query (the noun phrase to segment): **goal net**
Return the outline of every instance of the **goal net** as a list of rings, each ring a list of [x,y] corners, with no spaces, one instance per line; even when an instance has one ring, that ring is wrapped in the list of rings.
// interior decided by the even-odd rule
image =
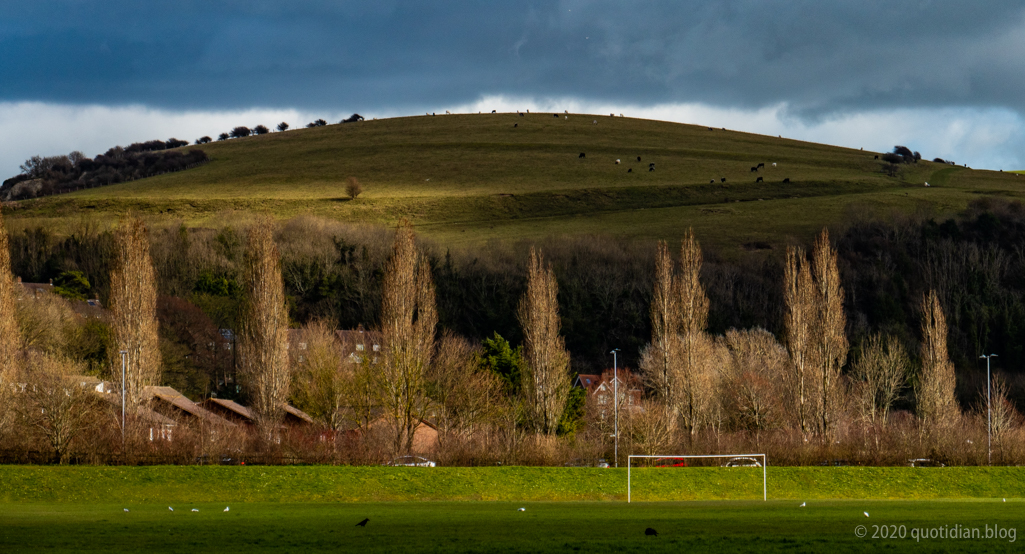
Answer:
[[[763,499],[767,501],[767,462],[765,454],[718,454],[714,455],[628,455],[628,503],[632,501],[633,485],[633,469],[682,468],[720,467],[725,468],[755,468],[761,471]]]

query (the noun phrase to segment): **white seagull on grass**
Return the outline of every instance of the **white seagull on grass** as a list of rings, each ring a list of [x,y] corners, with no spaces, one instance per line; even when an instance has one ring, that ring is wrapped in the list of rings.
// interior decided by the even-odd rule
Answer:
[[[173,512],[174,511],[173,507],[169,507],[171,506],[168,507],[169,511]]]
[[[224,512],[228,512],[230,509],[230,507],[226,507],[223,511]]]
[[[806,502],[802,502],[802,504],[798,507],[806,507]]]

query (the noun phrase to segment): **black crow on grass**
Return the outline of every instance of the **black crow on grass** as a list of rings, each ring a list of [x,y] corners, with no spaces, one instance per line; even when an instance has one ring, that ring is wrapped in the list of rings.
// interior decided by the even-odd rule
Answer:
[[[650,528],[646,528],[645,533],[646,536],[658,536],[658,532],[654,529],[649,527]]]
[[[369,518],[366,518],[356,524],[356,526],[365,527],[369,520]]]

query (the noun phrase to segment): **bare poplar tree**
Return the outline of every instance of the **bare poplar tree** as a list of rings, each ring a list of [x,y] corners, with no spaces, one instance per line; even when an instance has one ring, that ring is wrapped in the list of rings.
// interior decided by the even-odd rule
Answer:
[[[905,385],[910,371],[910,360],[902,344],[894,336],[883,337],[877,334],[869,337],[862,346],[862,354],[854,366],[854,376],[865,384],[863,407],[868,420],[873,423],[886,423],[890,408]]]
[[[818,364],[817,379],[819,387],[819,427],[824,436],[829,434],[837,416],[841,390],[839,381],[841,369],[846,361],[849,345],[845,334],[846,318],[843,305],[844,295],[837,266],[837,256],[829,241],[828,231],[824,228],[815,245],[813,268],[816,290],[818,326],[813,336],[818,353],[817,360]]]
[[[430,400],[426,393],[426,375],[434,354],[434,345],[437,320],[434,285],[428,260],[417,251],[413,230],[407,222],[397,228],[392,254],[386,265],[382,293],[381,327],[383,355],[380,377],[383,404],[395,427],[394,447],[396,452],[412,450],[416,429],[427,415]]]
[[[682,425],[692,438],[700,426],[714,395],[713,342],[706,332],[709,302],[699,279],[702,262],[702,255],[699,243],[695,240],[692,229],[688,229],[681,246],[680,271],[674,282],[674,294],[678,308],[679,348],[679,396],[677,400]]]
[[[656,259],[654,293],[650,310],[652,322],[652,342],[643,350],[640,366],[646,384],[654,390],[658,399],[665,406],[670,432],[679,424],[687,431],[689,439],[693,437],[706,416],[712,401],[715,381],[714,343],[705,331],[709,306],[708,300],[700,281],[702,253],[691,229],[682,240],[679,271],[674,271],[671,257],[665,243],[660,241]]]
[[[9,404],[8,397],[11,392],[11,384],[18,370],[18,358],[21,346],[21,338],[15,309],[16,285],[11,272],[11,262],[8,237],[4,223],[2,213],[0,213],[0,434],[5,430],[9,414],[8,408]]]
[[[816,374],[814,370],[816,356],[812,346],[812,332],[817,326],[816,293],[805,253],[802,248],[789,247],[787,251],[784,280],[785,322],[785,340],[791,362],[787,378],[790,399],[794,406],[794,414],[802,432],[807,433],[811,430],[813,407],[812,393]]]
[[[674,353],[678,350],[679,318],[678,299],[675,293],[673,263],[667,245],[664,241],[659,241],[656,255],[655,278],[650,313],[652,329],[652,341],[643,351],[640,367],[645,384],[654,392],[657,399],[666,409],[670,426],[676,418],[676,396],[673,384],[677,372]]]
[[[121,220],[115,233],[114,244],[114,263],[110,279],[110,297],[109,301],[113,343],[110,362],[112,381],[120,383],[121,351],[127,351],[127,368],[124,386],[127,409],[134,412],[144,400],[142,387],[159,384],[161,374],[161,362],[158,337],[158,324],[156,316],[156,280],[150,253],[150,246],[147,228],[140,218],[130,216]]]
[[[288,317],[282,279],[280,256],[273,237],[273,221],[263,220],[252,226],[249,230],[243,266],[242,284],[244,291],[237,343],[239,371],[244,389],[260,426],[271,434],[282,418],[284,404],[288,397],[290,381],[287,346]]]
[[[949,360],[947,348],[947,327],[944,314],[935,290],[930,290],[921,301],[922,319],[921,373],[916,391],[918,417],[925,423],[942,426],[956,422],[960,416],[960,410],[954,394],[956,382],[953,364]]]
[[[554,434],[562,415],[571,384],[569,373],[569,356],[560,333],[561,326],[557,299],[558,287],[552,267],[544,265],[543,255],[531,248],[528,265],[527,288],[519,304],[518,317],[524,336],[524,358],[526,365],[521,381],[527,415],[537,433]]]

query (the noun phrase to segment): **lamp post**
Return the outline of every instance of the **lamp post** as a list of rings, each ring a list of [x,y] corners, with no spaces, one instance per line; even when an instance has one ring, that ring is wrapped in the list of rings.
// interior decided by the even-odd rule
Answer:
[[[989,355],[981,355],[979,359],[986,359],[987,363],[987,439],[988,461],[988,465],[992,465],[991,433],[992,429],[991,418],[991,391],[990,368],[990,358],[999,356],[995,354],[991,354]]]
[[[618,385],[618,365],[617,354],[620,350],[618,348],[611,351],[614,357],[614,431],[615,435],[614,448],[614,464],[617,469],[618,467]]]
[[[121,385],[122,415],[122,442],[125,443],[126,397],[126,374],[127,356],[128,352],[125,350],[121,350],[120,352],[122,364],[122,381]]]

